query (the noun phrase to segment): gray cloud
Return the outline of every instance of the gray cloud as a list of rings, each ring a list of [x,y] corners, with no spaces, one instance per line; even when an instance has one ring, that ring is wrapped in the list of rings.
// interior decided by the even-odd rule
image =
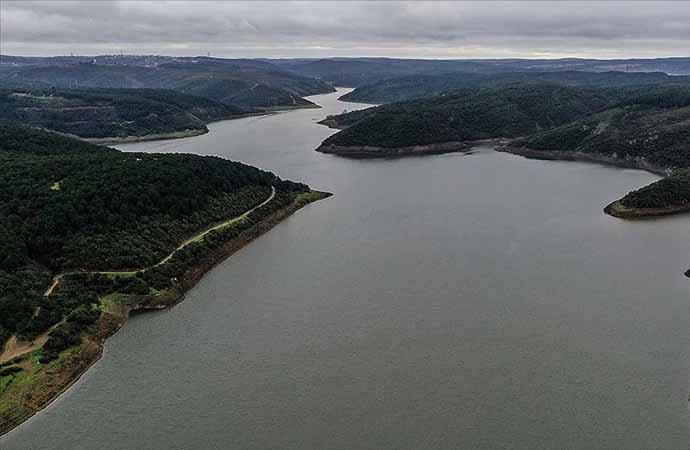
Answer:
[[[154,2],[110,2],[10,1],[0,2],[0,49],[2,53],[39,55],[75,53],[84,54],[114,53],[122,49],[129,53],[150,53],[184,55],[211,53],[216,56],[236,57],[379,56],[463,58],[500,57],[604,57],[686,56],[690,47],[690,3],[680,2],[309,2],[206,2],[184,1]]]

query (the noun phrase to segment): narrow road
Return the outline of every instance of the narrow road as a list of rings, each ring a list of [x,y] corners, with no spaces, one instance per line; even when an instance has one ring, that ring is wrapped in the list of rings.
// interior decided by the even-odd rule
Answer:
[[[276,191],[275,187],[271,186],[271,193],[265,201],[240,215],[221,223],[215,225],[197,234],[185,241],[176,248],[168,255],[156,264],[145,268],[132,271],[76,271],[60,273],[55,275],[50,286],[44,294],[45,297],[49,297],[54,290],[59,284],[62,277],[66,275],[82,273],[85,274],[116,274],[133,275],[137,273],[164,264],[172,258],[175,253],[192,243],[201,240],[209,233],[213,231],[218,230],[244,219],[250,214],[259,208],[269,203],[275,197]],[[11,336],[3,348],[0,348],[0,364],[26,353],[33,351],[43,346],[47,340],[49,333],[58,325],[56,325],[44,333],[38,336],[31,342],[18,342],[16,335]]]
[[[151,267],[156,267],[164,264],[173,257],[175,253],[190,244],[204,238],[210,232],[223,228],[239,221],[245,218],[254,211],[270,202],[275,196],[276,192],[275,188],[271,185],[271,194],[265,201],[253,208],[247,211],[241,215],[227,221],[214,226],[200,233],[185,241],[163,259]]]
[[[136,270],[108,271],[76,271],[60,273],[55,275],[50,286],[44,294],[45,297],[50,296],[55,288],[59,285],[60,280],[64,275],[77,274],[103,274],[108,275],[112,274],[129,275],[133,275],[148,269],[162,265],[169,261],[174,255],[174,254],[190,244],[198,241],[204,238],[210,232],[221,229],[244,219],[259,208],[271,202],[277,193],[275,187],[271,186],[271,193],[265,201],[240,215],[219,224],[217,224],[199,233],[188,239],[178,246],[167,256],[157,263],[151,266]]]

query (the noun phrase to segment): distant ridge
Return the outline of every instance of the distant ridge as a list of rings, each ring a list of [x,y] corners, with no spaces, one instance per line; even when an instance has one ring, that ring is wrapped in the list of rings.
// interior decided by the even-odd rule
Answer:
[[[326,82],[285,70],[266,61],[246,59],[224,59],[205,57],[186,57],[119,55],[40,57],[28,57],[1,55],[0,60],[0,87],[17,84],[51,86],[66,88],[128,88],[169,89],[202,97],[243,108],[316,107],[303,96],[332,92],[334,88]]]

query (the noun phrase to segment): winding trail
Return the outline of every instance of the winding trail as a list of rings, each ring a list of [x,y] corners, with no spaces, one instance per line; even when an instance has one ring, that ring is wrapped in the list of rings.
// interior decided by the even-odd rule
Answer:
[[[181,244],[167,256],[151,267],[156,267],[164,264],[172,258],[176,252],[190,244],[198,241],[204,238],[209,233],[216,230],[221,229],[232,224],[244,219],[250,214],[259,208],[269,203],[275,196],[276,192],[275,187],[271,186],[271,193],[265,201],[251,209],[241,215],[227,221],[214,226],[200,233],[185,241]],[[143,271],[146,269],[141,269],[132,273]]]
[[[59,283],[62,277],[66,275],[77,274],[93,274],[116,275],[134,275],[145,270],[160,266],[167,262],[179,251],[190,244],[201,240],[209,233],[226,227],[244,219],[253,212],[272,201],[276,194],[275,186],[271,186],[271,192],[268,198],[258,205],[248,210],[242,214],[226,221],[215,225],[197,234],[186,240],[178,246],[169,254],[156,264],[143,268],[135,270],[97,271],[79,271],[65,272],[54,275],[51,285],[44,294],[45,297],[50,296]]]
[[[56,275],[55,275],[50,286],[46,292],[44,294],[46,297],[50,295],[55,288],[59,283],[61,276],[60,274]]]
[[[157,263],[151,266],[136,270],[124,271],[74,271],[55,274],[49,287],[44,294],[45,297],[49,297],[65,275],[78,274],[135,275],[135,274],[164,264],[170,260],[176,253],[185,247],[193,243],[201,240],[208,234],[213,231],[221,229],[244,219],[259,208],[267,204],[272,201],[276,194],[275,186],[271,186],[271,192],[268,198],[263,202],[240,215],[211,227],[197,234],[186,240],[178,246],[169,254]],[[18,341],[16,335],[11,336],[6,343],[4,348],[0,348],[0,363],[3,363],[23,354],[30,352],[42,347],[47,340],[49,332],[55,327],[51,327],[51,329],[37,337],[31,342],[22,342]]]

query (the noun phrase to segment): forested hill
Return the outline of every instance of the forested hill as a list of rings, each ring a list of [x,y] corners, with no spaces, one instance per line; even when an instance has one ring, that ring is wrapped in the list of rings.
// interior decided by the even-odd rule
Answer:
[[[458,90],[437,96],[389,104],[328,118],[322,122],[335,127],[348,127],[323,141],[323,147],[336,146],[365,146],[391,148],[432,144],[456,141],[471,141],[491,138],[524,136],[570,122],[607,108],[623,95],[620,91],[571,87],[548,83],[522,83],[495,88]]]
[[[608,205],[605,210],[609,214],[623,218],[636,218],[678,214],[690,211],[690,172],[687,168],[674,171],[670,176],[628,193],[623,198]],[[690,277],[690,270],[685,274]]]
[[[50,283],[51,273],[78,270],[115,270],[147,267],[159,261],[191,235],[213,224],[239,215],[269,198],[272,185],[276,190],[276,199],[263,208],[268,212],[308,189],[306,185],[281,180],[273,174],[253,167],[219,158],[184,154],[126,153],[55,134],[26,127],[0,126],[0,268],[0,350],[5,338],[16,333],[29,338],[58,322],[80,304],[97,303],[93,298],[84,299],[79,295],[46,299],[43,294]],[[156,286],[166,286],[175,272],[170,275],[155,275]],[[144,283],[132,276],[130,283]]]
[[[293,184],[279,179],[273,174],[253,167],[219,158],[182,154],[127,153],[50,133],[22,127],[0,126],[0,154],[4,174],[0,181],[0,221],[13,238],[1,239],[4,244],[13,243],[13,252],[4,253],[5,261],[11,260],[20,265],[30,258],[53,270],[71,268],[116,269],[135,267],[154,261],[182,237],[201,226],[232,215],[227,212],[236,209],[232,197],[243,189],[255,190],[262,198],[271,185],[292,190]]]
[[[325,82],[286,71],[266,62],[249,60],[233,60],[209,58],[132,57],[112,58],[94,57],[92,61],[86,62],[82,59],[20,58],[7,65],[8,57],[4,56],[0,65],[0,85],[21,83],[44,87],[77,88],[131,88],[168,89],[199,96],[244,108],[313,107],[313,103],[301,97],[309,95],[332,92],[333,88]]]
[[[618,104],[604,111],[554,129],[542,132],[514,142],[513,146],[545,151],[612,156],[619,160],[644,161],[660,170],[690,167],[690,86],[659,86],[647,88],[645,92],[627,97]]]
[[[281,61],[276,63],[296,73],[325,80],[336,86],[343,86],[358,87],[386,79],[403,76],[461,71],[469,73],[493,73],[497,70],[490,65],[482,62],[467,60],[435,60],[376,58],[334,58],[327,59],[296,61]]]
[[[571,71],[594,72],[622,71],[629,72],[660,72],[677,75],[690,75],[690,58],[672,58],[613,60],[582,59],[578,58],[552,59],[459,59],[449,60],[427,59],[365,58],[338,58],[311,60],[268,60],[274,64],[297,73],[325,80],[337,86],[360,87],[381,81],[400,77],[445,74],[455,72],[478,74],[496,74],[522,72],[558,72]]]
[[[341,97],[342,101],[349,101],[381,104],[440,94],[440,93],[464,88],[495,87],[518,82],[531,82],[546,81],[571,86],[610,87],[668,83],[686,83],[690,85],[690,76],[673,76],[660,72],[618,72],[612,71],[604,72],[561,71],[557,72],[516,72],[492,74],[464,72],[454,72],[442,74],[424,74],[385,79],[374,83],[361,86]]]
[[[200,97],[192,96],[169,90],[135,89],[0,89],[0,124],[25,124],[86,138],[107,138],[144,137],[148,135],[168,135],[172,133],[191,132],[195,134],[207,132],[206,123],[210,121],[239,117],[249,112],[240,108]]]
[[[690,210],[690,144],[690,88],[685,86],[662,86],[648,89],[643,94],[631,96],[610,109],[569,124],[515,141],[506,150],[536,158],[579,159],[598,161],[645,169],[673,175],[631,193],[606,208],[608,213],[622,217],[640,217],[678,213]]]

